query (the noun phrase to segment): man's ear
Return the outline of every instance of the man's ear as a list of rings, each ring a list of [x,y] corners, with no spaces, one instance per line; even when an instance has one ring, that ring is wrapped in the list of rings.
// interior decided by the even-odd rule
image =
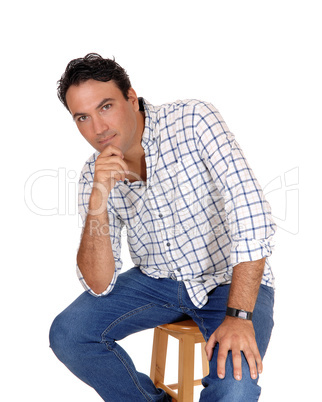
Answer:
[[[128,97],[128,101],[133,105],[134,111],[139,111],[139,101],[136,93],[134,89],[131,87],[128,91],[127,95]]]

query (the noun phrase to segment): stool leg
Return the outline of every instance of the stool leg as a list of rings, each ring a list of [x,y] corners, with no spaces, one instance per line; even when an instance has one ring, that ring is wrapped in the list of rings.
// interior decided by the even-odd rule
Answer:
[[[150,378],[156,386],[158,383],[164,383],[165,369],[166,359],[168,340],[168,334],[160,328],[155,328],[154,331],[153,349],[152,352],[151,365]]]
[[[206,343],[207,342],[202,342],[201,345],[202,364],[203,377],[206,377],[209,373],[209,364],[206,353],[205,349]]]
[[[179,362],[178,385],[178,402],[193,402],[194,376],[194,353],[195,345],[193,336],[186,335],[182,335],[179,340]]]

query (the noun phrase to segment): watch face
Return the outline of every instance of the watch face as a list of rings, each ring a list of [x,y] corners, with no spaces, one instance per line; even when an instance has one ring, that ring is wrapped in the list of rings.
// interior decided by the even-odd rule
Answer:
[[[247,319],[247,312],[243,311],[239,311],[238,313],[238,317],[243,319]]]

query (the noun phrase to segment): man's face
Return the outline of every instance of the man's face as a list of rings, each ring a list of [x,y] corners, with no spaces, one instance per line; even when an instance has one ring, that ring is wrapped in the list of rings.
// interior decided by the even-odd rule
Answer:
[[[113,81],[106,82],[102,82],[90,79],[78,85],[71,85],[66,94],[66,99],[69,109],[80,132],[83,136],[97,151],[102,152],[107,145],[111,144],[121,149],[124,155],[142,137],[142,132],[138,132],[138,122],[139,106],[137,97],[135,91],[131,88],[128,93],[129,98],[127,101],[120,90]]]

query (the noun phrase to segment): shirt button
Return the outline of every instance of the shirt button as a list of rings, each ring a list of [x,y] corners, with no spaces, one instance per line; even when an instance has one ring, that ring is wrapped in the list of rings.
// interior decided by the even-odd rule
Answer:
[[[169,241],[168,243],[165,244],[169,247],[170,245]]]
[[[163,216],[162,212],[161,214],[160,212],[159,217],[162,218]]]
[[[127,185],[129,181],[130,180],[126,179],[124,180],[124,184],[126,184]]]

